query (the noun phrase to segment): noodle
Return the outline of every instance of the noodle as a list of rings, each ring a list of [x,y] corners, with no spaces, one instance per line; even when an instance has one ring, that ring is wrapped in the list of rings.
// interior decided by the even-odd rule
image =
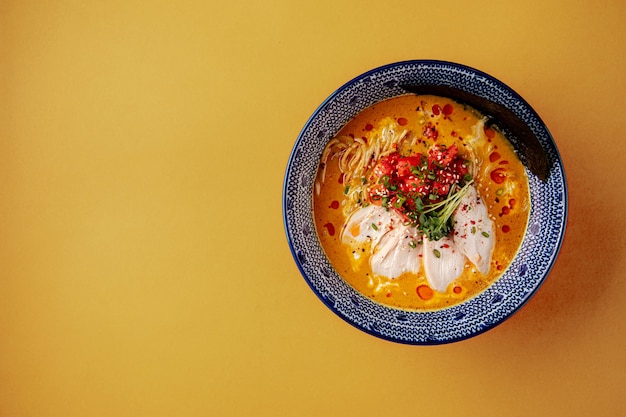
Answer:
[[[346,187],[346,199],[343,205],[343,210],[346,215],[350,213],[366,200],[367,190],[367,179],[368,171],[372,169],[372,164],[379,160],[383,157],[397,151],[408,136],[408,130],[404,130],[398,134],[396,122],[383,126],[380,133],[373,135],[371,139],[355,138],[344,136],[333,138],[326,146],[321,157],[322,167],[320,174],[320,181],[324,184],[329,156],[339,157],[338,164],[344,176],[343,181]]]

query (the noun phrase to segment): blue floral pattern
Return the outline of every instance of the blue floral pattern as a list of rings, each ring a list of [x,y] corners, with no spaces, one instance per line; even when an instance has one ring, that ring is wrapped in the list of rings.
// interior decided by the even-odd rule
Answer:
[[[410,344],[438,344],[459,341],[479,334],[501,323],[525,304],[541,285],[553,266],[561,246],[565,231],[567,214],[567,187],[562,162],[553,139],[546,126],[529,104],[508,86],[481,71],[455,63],[427,60],[418,60],[394,63],[366,72],[343,85],[323,102],[306,123],[295,143],[286,170],[283,193],[283,212],[286,235],[296,263],[306,281],[321,300],[340,317],[361,330],[386,340]],[[362,110],[379,101],[404,94],[403,85],[437,84],[458,88],[498,103],[508,108],[527,124],[538,138],[548,156],[550,171],[547,181],[543,182],[529,172],[531,207],[529,223],[520,251],[504,274],[483,292],[461,304],[437,311],[411,311],[391,308],[375,302],[356,291],[339,276],[325,255],[315,230],[312,209],[313,186],[319,160],[326,144],[341,127]]]

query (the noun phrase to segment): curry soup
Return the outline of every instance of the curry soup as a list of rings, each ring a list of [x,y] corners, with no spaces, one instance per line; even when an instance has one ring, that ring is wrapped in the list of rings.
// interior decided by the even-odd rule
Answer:
[[[313,200],[316,229],[325,253],[340,276],[359,292],[377,302],[396,308],[412,310],[432,310],[453,306],[478,294],[486,288],[506,270],[519,248],[525,234],[530,208],[528,180],[525,169],[515,153],[513,147],[498,129],[485,127],[483,116],[473,109],[443,97],[424,95],[404,95],[380,102],[364,110],[344,126],[327,147],[318,171]],[[436,145],[444,149],[455,146],[459,154],[473,164],[473,184],[487,208],[489,217],[494,223],[495,241],[488,273],[482,274],[467,259],[460,275],[442,292],[434,290],[426,278],[423,265],[417,273],[404,273],[395,279],[374,274],[370,262],[374,248],[362,247],[357,249],[363,253],[355,254],[356,247],[343,243],[341,237],[350,214],[359,208],[373,203],[362,195],[356,199],[350,196],[349,187],[360,186],[369,191],[376,184],[367,184],[368,176],[354,179],[345,164],[341,170],[342,151],[357,142],[372,145],[384,129],[392,129],[403,132],[403,139],[393,147],[400,155],[425,155]],[[371,163],[362,169],[371,171],[377,162],[373,156]]]

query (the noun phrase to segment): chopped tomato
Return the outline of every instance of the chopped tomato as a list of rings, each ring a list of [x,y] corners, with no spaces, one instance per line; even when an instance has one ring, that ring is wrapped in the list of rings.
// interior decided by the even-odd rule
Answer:
[[[460,175],[461,176],[463,176],[468,173],[469,169],[465,162],[462,158],[457,158],[451,163],[450,167],[452,171]]]
[[[392,174],[394,170],[393,166],[388,159],[384,158],[382,158],[375,167],[373,171],[374,175],[378,178],[382,177],[387,175],[388,176]]]
[[[403,183],[400,184],[400,188],[403,192],[408,193],[414,193],[419,192],[419,189],[425,185],[424,181],[421,179],[412,175],[411,175],[404,179]]]
[[[468,167],[464,158],[459,155],[459,151],[455,143],[447,147],[442,145],[432,147],[427,155],[401,156],[398,152],[394,152],[381,159],[374,167],[368,190],[368,200],[372,204],[393,209],[402,215],[407,216],[410,212],[415,222],[415,211],[417,207],[416,198],[420,198],[424,204],[436,203],[445,199],[451,189],[452,184],[462,184],[467,181]]]
[[[396,172],[398,177],[404,177],[410,175],[411,171],[410,170],[411,165],[408,159],[406,158],[401,158],[396,165]]]
[[[398,177],[401,178],[411,175],[411,167],[415,167],[419,166],[420,161],[420,157],[403,157],[398,159],[396,166],[396,172]]]
[[[446,183],[447,184],[444,184],[440,182],[435,182],[432,187],[433,192],[441,196],[447,195],[450,189],[450,184]]]
[[[452,144],[452,145],[446,148],[442,146],[432,148],[429,152],[429,162],[433,162],[441,166],[446,167],[457,157],[458,151],[456,144]]]

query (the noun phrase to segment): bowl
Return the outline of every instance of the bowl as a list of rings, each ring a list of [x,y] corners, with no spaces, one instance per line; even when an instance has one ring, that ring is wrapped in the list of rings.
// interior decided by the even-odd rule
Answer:
[[[283,185],[283,215],[285,232],[294,260],[306,282],[323,303],[338,316],[355,327],[371,335],[394,342],[418,345],[442,344],[460,341],[480,334],[500,324],[521,308],[535,293],[551,271],[562,244],[567,220],[567,189],[564,169],[557,147],[546,126],[530,105],[518,94],[504,83],[481,71],[458,63],[432,60],[411,60],[384,65],[364,73],[347,82],[324,100],[307,121],[296,140],[288,161]],[[531,203],[528,226],[520,248],[513,261],[501,276],[481,293],[460,304],[444,309],[429,311],[398,309],[379,304],[355,290],[336,272],[323,250],[315,227],[313,215],[313,186],[319,162],[326,143],[350,120],[362,110],[380,101],[407,93],[403,85],[436,85],[450,87],[488,100],[511,111],[533,132],[547,157],[547,173],[543,179],[527,169]]]

